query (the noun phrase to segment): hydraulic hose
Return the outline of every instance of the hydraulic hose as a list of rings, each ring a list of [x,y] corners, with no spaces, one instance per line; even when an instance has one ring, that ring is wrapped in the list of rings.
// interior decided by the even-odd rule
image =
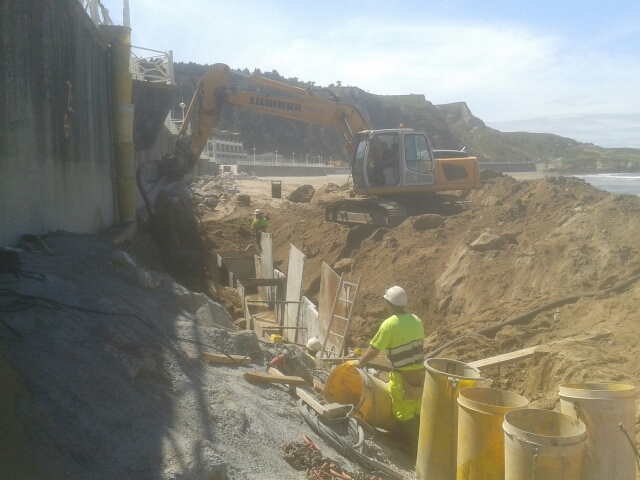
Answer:
[[[425,360],[435,357],[447,348],[458,342],[471,336],[480,334],[487,337],[491,337],[504,327],[509,325],[524,324],[528,322],[544,311],[573,303],[584,297],[592,297],[598,294],[603,294],[622,291],[640,279],[640,275],[636,275],[631,278],[617,285],[597,292],[567,297],[545,304],[516,317],[483,329],[457,337],[431,352],[425,355]]]
[[[371,472],[378,470],[385,473],[395,479],[401,480],[405,477],[400,474],[386,465],[365,454],[364,433],[363,428],[372,428],[364,425],[364,422],[356,417],[344,417],[330,421],[329,423],[341,421],[348,422],[348,432],[351,442],[344,437],[335,432],[332,428],[320,421],[308,405],[301,400],[298,401],[299,410],[304,419],[314,432],[322,438],[333,448],[344,457],[357,464],[367,472]]]

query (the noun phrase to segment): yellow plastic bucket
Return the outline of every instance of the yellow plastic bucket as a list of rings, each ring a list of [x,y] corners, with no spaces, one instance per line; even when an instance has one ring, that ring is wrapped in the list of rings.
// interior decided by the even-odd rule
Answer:
[[[331,373],[325,382],[324,393],[325,400],[330,403],[349,404],[354,406],[354,410],[368,423],[375,427],[390,431],[394,430],[397,426],[397,421],[393,414],[391,406],[391,398],[388,391],[388,384],[370,375],[363,370],[355,367],[349,362],[336,367]]]
[[[505,414],[513,410],[526,407],[529,403],[527,399],[515,393],[496,389],[476,387],[461,390],[457,401],[459,405],[458,418],[457,471],[457,480],[504,480],[504,433],[502,426]]]
[[[559,387],[562,412],[575,418],[579,418],[586,426],[587,431],[585,456],[583,463],[583,480],[636,480],[634,452],[628,440],[618,426],[622,424],[635,444],[635,386],[621,384],[566,384]]]
[[[420,418],[420,428],[416,467],[416,478],[423,480],[450,480],[455,479],[456,473],[458,418],[458,406],[456,401],[460,390],[476,386],[482,379],[478,369],[462,362],[453,360],[436,358],[425,360],[426,371]]]
[[[586,426],[579,420],[558,412],[536,409],[520,409],[507,413],[503,422],[505,457],[505,480],[580,480],[583,454],[585,446]]]

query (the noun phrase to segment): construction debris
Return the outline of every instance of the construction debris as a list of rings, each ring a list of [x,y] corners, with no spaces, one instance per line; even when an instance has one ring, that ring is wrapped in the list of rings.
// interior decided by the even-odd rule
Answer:
[[[313,186],[308,184],[299,187],[291,193],[285,198],[290,201],[296,203],[310,203],[315,193],[315,190]]]
[[[337,462],[327,457],[323,457],[318,445],[310,441],[307,437],[303,436],[303,442],[292,442],[282,445],[280,452],[285,461],[298,470],[304,470],[306,474],[306,478],[310,480],[333,480],[337,479],[348,480],[383,480],[379,477],[365,474],[361,472],[348,472]]]
[[[231,355],[227,355],[213,354],[205,351],[202,355],[202,359],[210,363],[228,364],[247,365],[251,364],[252,360],[249,356]]]
[[[284,384],[292,386],[299,386],[307,384],[306,380],[301,377],[293,376],[275,376],[268,373],[252,372],[245,372],[243,376],[248,382],[255,383],[263,383],[280,384]]]

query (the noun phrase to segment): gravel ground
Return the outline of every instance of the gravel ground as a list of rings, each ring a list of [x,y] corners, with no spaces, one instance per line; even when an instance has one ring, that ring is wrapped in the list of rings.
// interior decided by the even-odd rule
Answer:
[[[16,284],[2,286],[24,295],[44,297],[61,303],[39,301],[20,312],[6,313],[6,306],[15,300],[3,289],[0,300],[0,370],[2,410],[0,417],[4,440],[0,441],[0,478],[155,479],[303,479],[305,473],[294,470],[279,455],[279,447],[286,442],[300,441],[303,433],[319,442],[324,454],[337,459],[341,457],[313,435],[300,416],[293,398],[282,387],[249,385],[241,376],[249,370],[265,371],[259,353],[251,366],[213,366],[200,360],[203,351],[245,355],[260,349],[253,332],[235,332],[195,324],[197,309],[211,301],[180,286],[164,275],[144,269],[125,253],[114,249],[107,240],[98,237],[63,234],[46,238],[46,243],[58,256],[20,252],[24,270],[39,272],[47,277],[42,282],[22,277]],[[229,320],[214,303],[211,310],[220,313],[214,320],[225,326]]]

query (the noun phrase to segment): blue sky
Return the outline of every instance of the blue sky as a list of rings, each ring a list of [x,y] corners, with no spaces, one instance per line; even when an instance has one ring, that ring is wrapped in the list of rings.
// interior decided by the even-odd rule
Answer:
[[[217,2],[206,0],[130,0],[133,45],[165,51],[171,49],[177,62],[225,63],[234,68],[276,70],[282,75],[326,86],[339,80],[345,85],[353,85],[375,94],[422,94],[434,104],[465,101],[474,115],[497,130],[553,133],[602,146],[640,148],[640,1],[501,1],[480,2],[444,0],[395,2],[372,0],[368,2],[333,1],[253,1]],[[122,21],[122,0],[102,0],[116,24]]]

